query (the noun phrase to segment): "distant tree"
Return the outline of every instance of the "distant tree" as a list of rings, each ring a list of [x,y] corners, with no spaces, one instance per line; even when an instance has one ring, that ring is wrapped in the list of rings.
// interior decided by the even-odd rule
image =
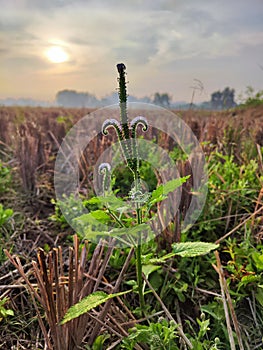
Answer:
[[[217,91],[211,94],[211,108],[214,109],[227,109],[232,108],[236,106],[236,102],[234,101],[235,95],[235,90],[228,87],[227,87],[221,92],[222,91]]]
[[[153,103],[159,105],[163,107],[169,108],[170,107],[171,97],[168,93],[164,93],[160,94],[161,93],[157,92],[154,94]]]
[[[245,97],[241,95],[240,97],[242,101],[241,106],[247,107],[248,106],[254,106],[262,105],[263,103],[263,90],[255,91],[255,89],[253,87],[249,86],[247,86],[245,93],[246,96]]]
[[[63,91],[59,91],[56,95],[56,101],[58,105],[65,107],[94,107],[98,105],[98,101],[95,96],[87,92],[78,92],[74,90],[61,90]]]

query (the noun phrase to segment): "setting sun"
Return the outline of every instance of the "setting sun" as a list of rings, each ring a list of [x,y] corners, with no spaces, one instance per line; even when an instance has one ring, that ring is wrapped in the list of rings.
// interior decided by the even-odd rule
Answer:
[[[58,46],[52,46],[45,52],[46,56],[51,62],[56,63],[61,63],[65,62],[69,60],[69,56],[65,50],[62,47]]]

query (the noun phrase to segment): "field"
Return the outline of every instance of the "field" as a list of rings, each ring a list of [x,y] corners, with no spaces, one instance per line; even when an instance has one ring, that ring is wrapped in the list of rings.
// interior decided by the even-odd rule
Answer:
[[[132,249],[107,247],[100,241],[99,245],[86,241],[83,232],[76,233],[67,223],[55,195],[53,182],[55,161],[59,146],[72,126],[84,116],[95,111],[86,109],[0,107],[0,349],[152,349],[263,349],[263,204],[263,104],[256,107],[238,108],[222,112],[206,111],[174,111],[190,127],[200,143],[208,164],[208,191],[207,200],[201,215],[189,231],[181,231],[178,220],[185,215],[184,211],[192,197],[190,181],[185,183],[178,214],[156,239],[142,245],[145,308],[142,311],[136,279],[136,258]],[[117,138],[110,132],[109,137],[94,134],[78,165],[81,194],[86,200],[94,195],[92,187],[93,167],[101,155]],[[59,323],[69,307],[94,292],[117,293],[133,289],[128,293],[94,306],[87,312],[63,325]],[[188,160],[181,155],[170,136],[151,127],[144,137],[166,150],[177,160],[181,176],[192,175]],[[216,251],[194,257],[177,255],[161,259],[174,250],[174,243],[200,241],[220,244]],[[116,185],[121,184],[121,192],[129,187],[130,179],[122,167],[115,175]],[[149,165],[145,163],[141,172],[155,186],[161,184],[157,174],[149,174]],[[76,204],[72,197],[67,204],[72,207]],[[156,264],[150,262],[157,258],[161,260]]]

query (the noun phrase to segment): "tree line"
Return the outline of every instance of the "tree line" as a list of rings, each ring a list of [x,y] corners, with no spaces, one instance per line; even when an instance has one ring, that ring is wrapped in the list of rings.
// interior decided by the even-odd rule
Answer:
[[[61,106],[69,108],[88,107],[98,107],[107,105],[117,103],[118,97],[116,93],[107,96],[101,99],[97,99],[95,95],[87,92],[78,92],[74,90],[61,90],[56,95],[56,103]],[[188,108],[197,108],[219,110],[233,108],[238,104],[235,101],[235,90],[227,87],[221,91],[219,90],[212,93],[211,96],[210,101],[204,102],[198,105],[193,103],[193,101],[190,103],[183,103],[180,107],[187,109]],[[167,93],[156,92],[151,98],[147,97],[141,98],[137,98],[133,96],[128,97],[130,102],[141,102],[152,103],[161,106],[165,108],[172,108],[176,107],[172,101],[172,96]]]

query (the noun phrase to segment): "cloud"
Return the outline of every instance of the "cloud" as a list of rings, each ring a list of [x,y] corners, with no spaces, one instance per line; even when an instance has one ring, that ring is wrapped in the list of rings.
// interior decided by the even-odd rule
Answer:
[[[156,84],[160,83],[163,89],[173,84],[173,74],[179,79],[198,78],[195,72],[209,72],[216,75],[216,66],[227,65],[231,66],[230,61],[235,61],[242,71],[251,60],[262,62],[262,54],[259,50],[263,43],[262,30],[263,0],[254,0],[250,3],[244,0],[238,2],[201,0],[187,2],[183,0],[128,0],[124,1],[114,0],[2,0],[0,19],[0,63],[10,75],[18,74],[22,70],[31,70],[43,73],[43,79],[62,77],[77,88],[85,89],[85,78],[98,94],[115,89],[115,82],[109,82],[115,72],[114,65],[120,60],[127,62],[136,82],[134,86],[146,94],[152,87],[154,78]],[[43,52],[54,43],[63,46],[71,56],[71,61],[66,65],[50,69],[50,64],[43,57]]]

